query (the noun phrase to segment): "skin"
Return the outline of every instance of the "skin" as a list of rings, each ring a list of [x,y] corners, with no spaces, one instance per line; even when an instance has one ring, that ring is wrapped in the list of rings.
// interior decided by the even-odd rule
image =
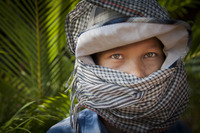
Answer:
[[[156,71],[160,69],[165,59],[165,56],[163,52],[163,46],[161,42],[156,38],[151,38],[146,40],[130,44],[120,47],[98,53],[95,54],[95,63],[99,65],[111,68],[130,74],[134,75],[141,78],[145,77]]]
[[[165,59],[165,56],[163,52],[163,45],[156,37],[145,40],[120,47],[98,53],[96,53],[93,57],[96,64],[107,67],[111,68],[130,74],[134,75],[140,78],[146,77],[147,76],[160,69]],[[105,120],[99,116],[100,120],[103,122],[107,129],[109,133],[123,133],[122,131],[113,126]]]

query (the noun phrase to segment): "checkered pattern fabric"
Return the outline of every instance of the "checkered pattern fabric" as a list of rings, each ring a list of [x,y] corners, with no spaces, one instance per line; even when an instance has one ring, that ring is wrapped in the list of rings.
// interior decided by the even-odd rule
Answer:
[[[145,17],[156,18],[169,19],[168,15],[164,9],[160,6],[156,0],[88,0],[86,1],[90,2],[95,5],[108,9],[112,9],[112,10],[128,16],[135,17]]]
[[[79,102],[79,103],[75,110],[75,114],[77,113],[76,111],[79,110],[80,106],[88,108],[92,110],[109,122],[123,131],[127,133],[136,133],[162,132],[177,121],[182,113],[185,109],[189,99],[189,88],[186,79],[186,75],[181,61],[178,61],[175,67],[170,68],[163,70],[159,70],[155,72],[147,77],[143,78],[138,78],[135,76],[109,68],[101,66],[85,64],[79,60],[76,75],[76,81],[73,88],[77,88],[74,96],[76,96]]]
[[[71,113],[74,113],[73,125],[76,132],[78,125],[77,118],[80,107],[85,107],[91,109],[97,113],[111,124],[127,133],[136,133],[164,132],[166,129],[177,121],[182,113],[185,109],[189,98],[189,88],[186,79],[186,75],[181,61],[178,61],[175,67],[157,71],[145,78],[137,78],[136,76],[128,74],[106,67],[95,65],[91,65],[78,61],[71,87],[72,91],[72,95],[71,99],[73,102],[76,96],[79,102],[75,108],[72,102],[71,109]],[[164,9],[160,7],[156,0],[82,0],[70,14],[66,17],[65,30],[70,51],[75,54],[77,41],[80,34],[90,29],[116,23],[116,21],[108,21],[87,27],[91,19],[91,15],[95,7],[100,7],[107,10],[115,11],[123,16],[118,22],[148,23],[171,24],[179,24],[186,26],[182,21],[173,21],[169,19],[168,15]],[[188,45],[191,41],[190,31],[188,31],[190,35]]]
[[[111,10],[126,16],[131,17],[140,17],[148,19],[143,21],[144,22],[145,22],[149,19],[157,19],[158,21],[162,20],[169,20],[168,14],[166,12],[157,2],[156,0],[82,0],[76,7],[69,15],[67,15],[65,23],[67,40],[69,47],[70,51],[74,54],[75,54],[76,45],[78,36],[84,31],[87,30],[89,21],[91,15],[92,9],[96,6],[101,7],[107,10]]]

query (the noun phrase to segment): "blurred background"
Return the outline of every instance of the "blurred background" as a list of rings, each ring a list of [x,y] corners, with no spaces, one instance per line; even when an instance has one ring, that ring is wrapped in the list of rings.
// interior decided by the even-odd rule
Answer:
[[[75,6],[79,0],[0,0],[0,133],[44,133],[54,124],[69,116],[70,102],[69,94],[63,92],[66,88],[65,85],[72,72],[74,63],[74,56],[70,54],[66,45],[65,28],[65,17]],[[181,118],[190,128],[195,133],[200,133],[200,60],[200,0],[158,0],[161,6],[165,7],[172,19],[180,19],[186,21],[192,26],[193,36],[193,40],[190,53],[188,55],[184,60],[184,62],[188,77],[188,81],[191,88],[191,98],[187,109]]]

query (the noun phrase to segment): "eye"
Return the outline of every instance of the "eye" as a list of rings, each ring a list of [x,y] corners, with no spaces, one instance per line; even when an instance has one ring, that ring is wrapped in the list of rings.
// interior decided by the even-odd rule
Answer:
[[[123,56],[120,54],[114,54],[110,56],[112,57],[110,58],[115,59],[123,59]]]
[[[150,52],[146,54],[145,54],[144,58],[151,58],[156,56],[156,53]]]

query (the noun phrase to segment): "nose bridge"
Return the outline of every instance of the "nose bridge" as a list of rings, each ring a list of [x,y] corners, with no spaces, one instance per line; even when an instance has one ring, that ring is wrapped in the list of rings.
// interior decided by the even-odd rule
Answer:
[[[127,73],[134,75],[140,78],[142,78],[146,76],[145,73],[145,71],[142,61],[138,59],[133,59],[129,61],[128,66]]]

